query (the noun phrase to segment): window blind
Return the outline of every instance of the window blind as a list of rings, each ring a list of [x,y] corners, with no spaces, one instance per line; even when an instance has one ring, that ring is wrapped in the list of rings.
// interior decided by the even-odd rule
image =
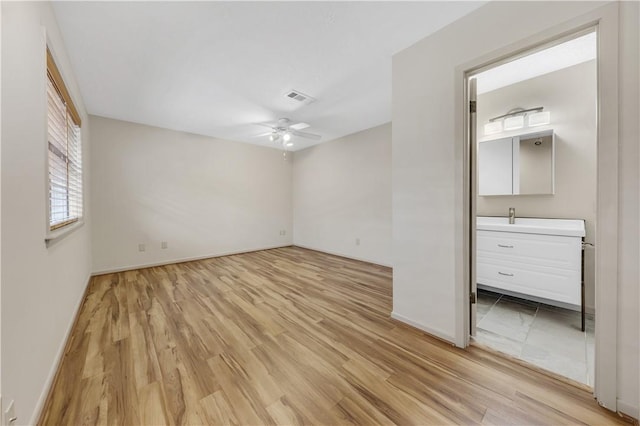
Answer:
[[[81,137],[80,119],[76,119],[77,113],[74,108],[69,107],[70,100],[65,99],[68,95],[66,88],[60,89],[60,86],[64,84],[57,69],[51,70],[51,63],[55,67],[48,51],[47,90],[48,130],[47,134],[48,148],[49,211],[49,229],[53,231],[78,221],[82,217],[83,203]]]

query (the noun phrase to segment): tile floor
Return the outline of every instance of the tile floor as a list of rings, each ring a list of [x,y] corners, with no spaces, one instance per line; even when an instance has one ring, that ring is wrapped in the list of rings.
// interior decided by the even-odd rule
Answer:
[[[585,332],[580,331],[581,319],[580,312],[573,311],[527,300],[478,289],[476,341],[540,367],[593,387],[594,377],[594,319],[592,315],[587,315]]]

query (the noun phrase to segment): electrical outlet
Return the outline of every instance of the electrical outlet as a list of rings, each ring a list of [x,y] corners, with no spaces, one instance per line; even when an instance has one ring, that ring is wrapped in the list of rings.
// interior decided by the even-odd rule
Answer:
[[[145,252],[146,250],[146,245],[144,243],[140,243],[139,245],[138,243],[138,248],[139,252]]]
[[[15,414],[15,407],[14,400],[11,400],[3,414],[3,425],[8,426],[10,426],[16,424],[17,418]]]
[[[360,238],[356,238],[355,241],[355,245],[358,246],[360,245]]]
[[[161,249],[167,249],[168,247],[168,242],[164,241],[162,242],[161,243]]]
[[[282,236],[285,236],[286,234],[286,230],[282,230],[281,233]]]

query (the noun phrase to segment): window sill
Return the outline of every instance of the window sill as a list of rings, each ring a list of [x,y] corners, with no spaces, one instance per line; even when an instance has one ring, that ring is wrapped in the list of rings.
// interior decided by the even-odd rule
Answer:
[[[78,220],[78,221],[53,231],[48,232],[45,238],[45,243],[46,247],[50,247],[53,244],[57,242],[73,232],[84,225],[84,220]]]

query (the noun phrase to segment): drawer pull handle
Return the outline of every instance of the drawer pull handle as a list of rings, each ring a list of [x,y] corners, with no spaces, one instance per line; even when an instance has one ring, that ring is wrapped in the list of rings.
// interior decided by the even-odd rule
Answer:
[[[505,276],[509,276],[512,277],[515,275],[513,274],[505,273],[498,271],[498,274]]]
[[[497,243],[498,247],[505,248],[514,248],[514,246],[512,245],[506,245],[498,244]]]

